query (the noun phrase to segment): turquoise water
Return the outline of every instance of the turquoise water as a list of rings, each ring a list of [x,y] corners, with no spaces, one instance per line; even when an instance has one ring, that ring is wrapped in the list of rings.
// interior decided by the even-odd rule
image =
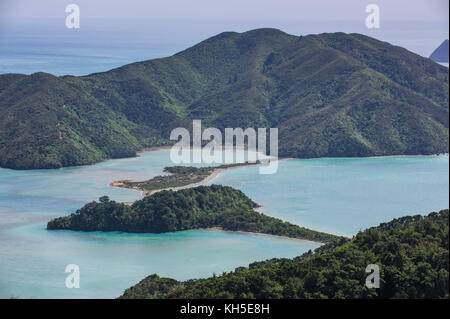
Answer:
[[[108,161],[90,166],[52,170],[17,171],[0,168],[0,299],[15,296],[23,298],[113,298],[118,296],[127,288],[153,272],[181,280],[198,277],[205,277],[257,261],[275,257],[293,257],[319,246],[315,243],[268,236],[202,230],[162,234],[89,233],[66,231],[45,231],[46,222],[53,217],[69,214],[86,203],[105,194],[118,201],[131,201],[140,198],[140,192],[107,186],[110,182],[120,179],[142,180],[161,174],[164,167],[170,165],[169,151],[162,150],[142,153],[140,157]],[[65,267],[69,264],[77,264],[80,268],[80,289],[65,289]]]
[[[45,231],[45,223],[35,223],[0,231],[1,262],[0,269],[0,297],[5,298],[15,295],[24,298],[113,298],[118,296],[127,288],[150,274],[157,273],[161,276],[168,276],[182,280],[190,278],[202,277],[231,270],[240,265],[247,265],[254,260],[262,260],[274,257],[293,257],[309,249],[313,249],[318,246],[312,243],[287,239],[207,230],[162,234],[91,233],[64,231]],[[67,275],[64,271],[67,264],[77,264],[80,268],[80,289],[69,289],[65,287],[65,279]]]
[[[439,156],[423,156],[326,159],[292,160],[281,162],[277,173],[273,175],[259,175],[256,167],[247,167],[226,171],[213,181],[213,183],[229,185],[242,190],[251,198],[262,206],[259,210],[269,215],[314,229],[350,236],[361,230],[404,215],[425,214],[434,210],[440,210],[449,207],[449,155]]]
[[[45,224],[50,218],[71,213],[84,204],[105,194],[118,201],[131,201],[140,198],[139,192],[107,186],[110,182],[120,179],[142,180],[161,174],[163,167],[170,165],[169,150],[143,152],[140,157],[108,161],[90,166],[52,170],[15,171],[0,168],[0,298],[7,298],[13,295],[25,298],[113,298],[121,294],[123,290],[152,273],[179,279],[208,276],[259,260],[275,257],[293,257],[316,247],[315,243],[267,236],[204,230],[164,234],[89,233],[66,231],[45,231]],[[294,160],[280,162],[278,172],[273,175],[259,175],[257,166],[232,169],[224,172],[210,183],[231,185],[243,191],[262,206],[261,210],[270,215],[313,228],[351,236],[361,229],[407,214],[423,213],[448,207],[449,174],[449,160],[447,155],[437,156],[392,157],[355,159],[328,159]],[[80,289],[65,289],[65,266],[72,263],[80,266]]]

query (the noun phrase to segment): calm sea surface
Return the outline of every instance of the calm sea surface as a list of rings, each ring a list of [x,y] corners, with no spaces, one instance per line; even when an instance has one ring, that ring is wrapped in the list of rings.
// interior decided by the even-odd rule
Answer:
[[[211,276],[214,272],[218,274],[255,261],[276,257],[293,257],[319,246],[315,243],[269,236],[202,230],[162,234],[89,233],[66,231],[46,231],[45,227],[48,220],[54,217],[71,213],[86,203],[106,194],[116,201],[132,201],[140,198],[140,192],[107,186],[114,180],[128,178],[140,180],[161,174],[164,167],[172,164],[167,150],[145,152],[138,158],[112,160],[90,166],[52,170],[17,171],[0,168],[0,298],[18,296],[22,298],[113,298],[118,296],[127,288],[150,274],[157,273],[162,276],[168,276],[182,280],[190,278]],[[80,267],[81,289],[69,289],[65,287],[65,267],[69,264],[76,264]]]
[[[131,201],[140,198],[139,192],[107,186],[111,181],[122,179],[142,180],[161,174],[163,167],[171,165],[168,149],[142,153],[140,157],[107,161],[90,166],[52,170],[17,171],[0,168],[0,298],[7,298],[11,296],[43,298],[113,298],[121,294],[124,289],[153,273],[182,280],[187,278],[208,276],[259,260],[275,257],[293,257],[318,246],[314,243],[266,236],[202,230],[165,234],[88,233],[67,231],[45,231],[45,225],[50,218],[71,213],[84,204],[105,194],[118,201]],[[351,236],[361,229],[408,214],[424,213],[449,207],[449,162],[448,155],[436,156],[295,160],[280,162],[278,172],[273,175],[259,175],[257,167],[236,168],[223,173],[210,183],[230,185],[243,191],[262,206],[261,210],[268,214],[308,227]],[[65,267],[69,264],[76,264],[80,266],[81,289],[65,289]]]
[[[220,273],[251,262],[276,257],[292,257],[317,247],[315,243],[265,236],[213,231],[190,231],[168,234],[89,233],[65,231],[45,231],[45,225],[50,218],[71,213],[86,203],[106,194],[116,201],[132,201],[140,198],[139,192],[107,186],[110,182],[120,179],[142,180],[161,174],[164,167],[170,165],[169,151],[144,152],[139,158],[112,160],[90,166],[52,170],[15,171],[0,168],[0,299],[15,296],[26,298],[113,298],[149,274],[156,273],[181,280]],[[211,183],[235,186],[260,204],[264,213],[312,228],[352,236],[359,230],[407,214],[423,213],[448,207],[449,163],[448,156],[390,157],[382,158],[294,160],[281,162],[277,173],[273,175],[259,175],[257,166],[227,170]],[[192,21],[166,22],[83,21],[83,27],[77,31],[64,28],[63,20],[47,21],[25,19],[26,23],[13,22],[0,24],[0,73],[30,73],[42,71],[58,75],[70,74],[81,75],[104,71],[132,62],[171,55],[225,30],[244,31],[260,27],[276,27],[294,35],[339,31],[363,33],[405,48],[427,57],[448,35],[448,23],[397,23],[386,21],[381,29],[367,30],[361,21],[347,22],[299,21],[290,23],[273,21],[196,23]],[[69,264],[80,265],[81,289],[65,289],[65,267]]]
[[[344,21],[304,21],[300,19],[295,21],[259,21],[251,19],[244,21],[196,21],[190,20],[182,21],[124,20],[115,21],[83,19],[83,26],[79,29],[66,29],[63,20],[41,19],[10,20],[0,21],[0,73],[21,73],[30,74],[41,71],[59,75],[84,75],[96,72],[101,72],[133,62],[170,56],[224,31],[233,31],[242,32],[263,27],[277,28],[293,35],[302,35],[332,32],[361,33],[392,44],[403,47],[417,54],[427,57],[448,37],[448,21],[383,21],[383,26],[378,29],[366,29],[363,15],[360,20]]]
[[[281,162],[277,173],[273,175],[259,175],[256,167],[247,167],[227,171],[220,175],[213,183],[229,185],[242,190],[251,198],[262,205],[259,210],[269,215],[318,230],[350,236],[366,228],[404,215],[425,214],[434,210],[440,210],[449,207],[449,155],[439,156],[417,156],[362,158],[328,158],[303,160],[299,159]]]

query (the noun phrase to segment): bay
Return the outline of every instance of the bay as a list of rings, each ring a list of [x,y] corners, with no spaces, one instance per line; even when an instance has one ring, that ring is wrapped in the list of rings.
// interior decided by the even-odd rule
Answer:
[[[351,236],[362,230],[404,215],[423,214],[449,208],[449,158],[446,154],[437,156],[404,156],[361,158],[339,158],[297,159],[281,162],[277,173],[272,175],[259,175],[256,167],[245,167],[238,170],[229,170],[217,177],[212,183],[232,186],[241,190],[262,206],[259,210],[267,214],[310,228],[347,236]]]
[[[106,194],[116,201],[132,201],[140,198],[140,192],[108,186],[110,182],[120,179],[144,180],[161,174],[164,167],[171,165],[168,149],[141,153],[139,157],[106,161],[95,165],[60,169],[19,171],[0,169],[0,299],[15,296],[26,298],[115,298],[127,288],[152,273],[181,280],[208,276],[256,261],[276,257],[290,258],[317,247],[318,243],[268,236],[207,230],[196,230],[165,234],[141,234],[59,231],[45,231],[46,222],[51,218],[71,213],[86,203]],[[324,231],[350,236],[363,229],[397,217],[448,208],[449,174],[449,155],[434,156],[405,156],[401,157],[297,159],[279,162],[277,174],[261,175],[256,165],[226,170],[209,183],[229,185],[239,189],[262,206],[260,210],[267,214],[304,226]],[[69,289],[65,287],[65,267],[69,264],[79,264],[81,289]]]
[[[117,232],[109,233],[96,232],[50,231],[45,230],[46,223],[52,218],[72,213],[85,204],[105,194],[115,201],[134,201],[142,196],[136,191],[108,186],[112,181],[122,179],[144,180],[163,173],[163,167],[171,165],[168,149],[141,153],[139,157],[106,161],[95,165],[51,170],[38,170],[18,171],[0,168],[0,299],[15,296],[21,298],[113,298],[118,296],[127,288],[153,273],[182,280],[210,276],[215,272],[219,274],[256,261],[277,257],[293,257],[320,246],[316,243],[278,237],[208,230],[196,230],[164,234],[129,234]],[[80,289],[69,289],[65,287],[65,269],[67,264],[77,264],[80,268]]]

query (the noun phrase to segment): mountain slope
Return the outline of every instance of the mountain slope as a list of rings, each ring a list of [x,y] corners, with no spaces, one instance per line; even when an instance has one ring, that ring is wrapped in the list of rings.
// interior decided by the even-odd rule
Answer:
[[[182,282],[168,278],[161,278],[155,274],[148,276],[135,285],[125,290],[121,298],[125,299],[164,298],[184,298],[189,299],[212,298],[254,298],[258,299],[273,298],[286,298],[313,299],[332,298],[337,299],[386,298],[444,298],[449,299],[449,214],[448,209],[423,217],[419,215],[403,217],[360,232],[350,241],[342,240],[340,244],[334,242],[318,248],[293,259],[273,259],[251,264],[247,267],[239,267],[235,271],[203,279],[193,279]],[[380,271],[380,288],[370,289],[364,285],[367,277],[366,268],[370,264],[376,264]]]
[[[106,72],[80,77],[68,76],[60,77],[39,73],[28,76],[12,74],[0,75],[0,166],[20,169],[35,168],[49,168],[92,163],[105,158],[133,156],[139,148],[167,144],[171,128],[190,127],[192,119],[201,119],[205,126],[224,127],[279,127],[280,155],[300,157],[393,155],[398,154],[429,154],[448,151],[448,69],[401,48],[362,35],[338,33],[299,37],[287,34],[275,29],[259,29],[243,33],[225,32],[204,41],[171,57],[134,63]]]

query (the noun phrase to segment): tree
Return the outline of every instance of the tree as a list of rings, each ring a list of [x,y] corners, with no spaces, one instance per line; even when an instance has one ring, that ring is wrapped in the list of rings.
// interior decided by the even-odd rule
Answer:
[[[111,200],[110,199],[108,196],[104,195],[105,196],[101,196],[99,199],[99,202],[103,204],[106,203],[107,203]]]

